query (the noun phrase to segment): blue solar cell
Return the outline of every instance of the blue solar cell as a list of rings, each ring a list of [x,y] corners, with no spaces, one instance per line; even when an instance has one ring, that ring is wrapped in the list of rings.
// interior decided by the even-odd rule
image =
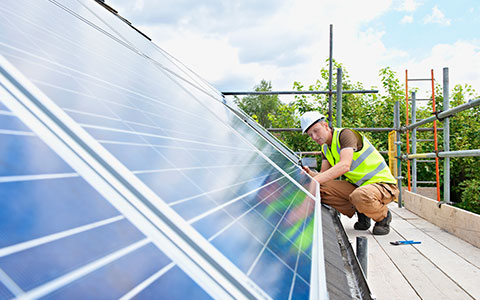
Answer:
[[[14,298],[15,295],[4,285],[0,282],[0,299],[10,299]]]
[[[70,284],[50,295],[49,298],[54,299],[72,299],[76,298],[80,295],[86,299],[117,299],[123,296],[138,286],[147,279],[163,269],[168,268],[171,261],[166,256],[159,252],[157,248],[151,244],[147,244],[131,252],[93,272],[87,276]],[[159,281],[165,280],[173,274],[169,271],[160,277]],[[191,288],[193,289],[197,288],[195,283],[190,281],[184,287],[187,289]],[[172,282],[171,289],[184,289],[176,282]],[[121,272],[121,276],[118,276],[118,272]]]
[[[159,296],[165,299],[179,300],[188,299],[199,299],[197,300],[211,299],[211,297],[207,294],[197,285],[178,267],[173,267],[168,273],[168,275],[159,279],[150,285],[138,294],[138,299],[154,299],[159,297]],[[172,286],[178,286],[178,288],[172,288]]]
[[[267,248],[262,254],[252,270],[251,276],[254,281],[267,291],[272,298],[277,299],[288,299],[288,297],[294,274],[295,273],[282,262]]]
[[[18,118],[12,115],[5,115],[0,113],[0,127],[2,130],[13,131],[17,131],[30,132],[30,129],[26,126],[22,122],[18,120]]]
[[[10,275],[10,278],[15,281],[21,289],[27,291],[64,275],[80,267],[88,264],[115,251],[125,247],[144,238],[144,236],[127,221],[123,219],[113,223],[80,233],[55,241],[38,246],[28,250],[15,253],[4,257],[0,259],[0,268]],[[128,270],[128,266],[124,266],[123,271]]]
[[[0,236],[0,247],[3,247],[30,240],[65,230],[117,216],[118,212],[82,179],[78,178],[67,178],[21,181],[17,181],[5,183],[0,183],[0,193],[2,209],[0,211],[0,223],[2,230]],[[17,161],[18,165],[23,161]]]
[[[0,176],[13,176],[37,174],[64,173],[68,173],[72,172],[72,168],[62,160],[38,138],[33,136],[26,135],[0,134],[1,141],[0,146]],[[35,149],[34,153],[31,149]]]

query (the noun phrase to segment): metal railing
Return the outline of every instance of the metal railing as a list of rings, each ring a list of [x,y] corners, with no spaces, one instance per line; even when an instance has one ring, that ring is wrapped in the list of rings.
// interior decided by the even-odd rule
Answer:
[[[443,68],[443,111],[435,112],[433,116],[416,122],[416,94],[412,91],[412,124],[404,126],[398,126],[396,129],[399,134],[412,130],[412,154],[402,154],[398,149],[398,165],[400,165],[400,160],[412,160],[412,191],[416,193],[416,187],[417,183],[425,183],[417,180],[417,159],[433,158],[437,161],[440,158],[444,158],[444,186],[443,203],[450,203],[450,157],[463,157],[480,156],[480,149],[464,150],[450,151],[450,137],[449,118],[454,116],[455,114],[480,105],[480,99],[475,99],[453,108],[449,108],[449,87],[448,68]],[[443,121],[444,151],[437,151],[429,153],[416,153],[416,132],[421,130],[417,127],[436,121]],[[399,112],[397,108],[394,112],[394,118],[399,120]],[[397,178],[403,179],[400,168]],[[402,206],[400,195],[399,202],[399,206]],[[399,103],[397,101],[394,106],[399,107]],[[418,162],[427,162],[426,160],[420,160]],[[437,197],[439,197],[439,190],[437,190]],[[397,148],[400,149],[400,141]]]

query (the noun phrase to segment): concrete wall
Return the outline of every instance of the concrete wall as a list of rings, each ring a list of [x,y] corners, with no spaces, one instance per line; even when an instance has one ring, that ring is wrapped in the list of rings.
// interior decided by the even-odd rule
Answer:
[[[475,214],[449,205],[443,205],[439,208],[436,200],[431,199],[418,194],[406,191],[403,198],[404,204],[407,209],[420,216],[430,222],[442,228],[456,236],[480,248],[480,215]]]

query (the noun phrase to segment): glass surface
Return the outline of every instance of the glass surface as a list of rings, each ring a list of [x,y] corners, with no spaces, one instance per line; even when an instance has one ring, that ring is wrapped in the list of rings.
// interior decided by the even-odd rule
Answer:
[[[4,130],[18,129],[27,132],[31,132],[18,118],[10,114],[0,114],[9,118],[0,124],[0,299],[10,299],[74,274],[90,265],[98,263],[112,255],[145,239],[144,235],[127,220],[34,134],[26,135]],[[91,298],[114,299],[128,293],[151,276],[163,270],[168,264],[170,268],[174,265],[153,243],[147,243],[137,249],[90,270],[45,295],[49,298],[68,299]],[[207,298],[208,296],[196,283],[180,270],[166,269],[162,274],[156,276],[155,286],[168,284],[173,290],[178,290],[177,299],[186,299],[189,292]],[[149,294],[141,293],[137,298],[149,298]],[[9,113],[8,109],[2,104],[2,111]]]
[[[298,185],[313,193],[313,183],[300,169],[224,105],[220,94],[203,81],[115,16],[93,1],[60,1],[60,6],[48,1],[37,1],[35,14],[22,8],[28,6],[27,1],[18,1],[13,5],[0,7],[0,52],[55,103],[204,237],[274,299],[288,298],[291,290],[297,299],[309,294],[313,218],[305,205],[313,201]],[[61,212],[65,219],[58,223],[60,227],[43,225],[21,237],[27,240],[60,230],[62,226],[79,226],[95,220],[115,217],[116,211],[103,200],[78,177],[34,182],[15,182],[4,184],[4,194],[18,196],[19,191],[24,191],[25,204],[19,209],[26,215],[39,214],[46,219],[51,217],[51,211]],[[61,172],[73,172],[59,167],[54,154],[47,167],[41,161],[29,165],[26,171],[21,163],[19,172],[13,167],[4,170],[0,175]],[[96,273],[58,291],[58,297],[68,297],[104,276],[101,269]],[[26,150],[14,150],[4,161],[9,162],[24,151],[21,161],[36,147],[32,145]],[[132,234],[115,240],[133,244],[143,237]],[[12,220],[7,218],[4,222],[9,225],[25,222],[25,218]],[[69,249],[69,244],[52,244],[51,249]],[[158,292],[160,285],[147,287],[144,293]],[[122,293],[115,286],[107,285],[115,297]],[[50,204],[37,204],[46,193],[49,197]],[[52,210],[67,197],[72,198],[68,204]],[[66,263],[54,268],[60,273],[70,266]],[[88,262],[79,258],[70,264],[84,264]],[[201,299],[204,292],[192,287]],[[173,267],[167,274],[182,272]],[[91,250],[103,253],[116,249]],[[179,277],[178,283],[191,279]],[[67,194],[70,189],[78,191],[72,195]],[[38,276],[44,280],[51,279],[45,275]],[[17,209],[6,205],[6,211]],[[83,215],[74,216],[75,209]]]

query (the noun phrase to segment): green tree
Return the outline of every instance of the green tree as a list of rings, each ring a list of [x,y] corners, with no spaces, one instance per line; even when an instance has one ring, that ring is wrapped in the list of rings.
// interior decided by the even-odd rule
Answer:
[[[236,97],[234,101],[243,111],[249,115],[265,128],[271,127],[271,122],[268,115],[275,115],[279,106],[281,103],[279,100],[277,95],[250,95],[240,99]],[[262,79],[260,83],[254,86],[254,90],[257,92],[268,91],[272,91],[271,81],[267,81]]]

